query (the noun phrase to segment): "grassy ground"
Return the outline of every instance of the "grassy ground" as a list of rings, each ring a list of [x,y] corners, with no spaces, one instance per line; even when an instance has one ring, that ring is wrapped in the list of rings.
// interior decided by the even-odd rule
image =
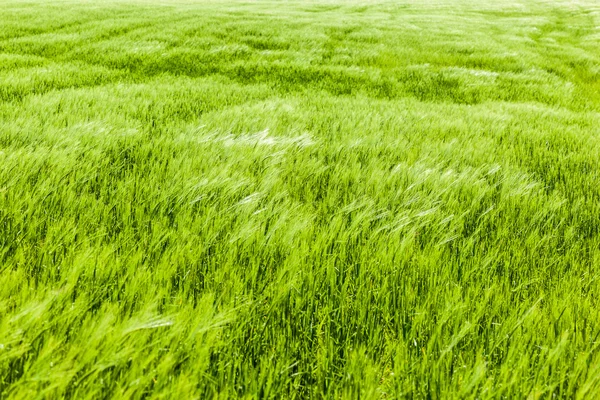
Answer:
[[[474,0],[375,2],[108,1],[4,1],[0,10],[0,398],[448,398],[589,398],[600,396],[600,175],[600,7],[596,1]]]

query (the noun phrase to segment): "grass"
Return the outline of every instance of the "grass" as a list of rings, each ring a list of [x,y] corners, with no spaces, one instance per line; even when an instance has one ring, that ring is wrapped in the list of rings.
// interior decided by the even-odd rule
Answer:
[[[596,1],[489,0],[317,1],[79,1],[5,0],[0,11],[0,399],[96,398],[591,398],[600,396],[600,220],[600,47],[600,7]]]

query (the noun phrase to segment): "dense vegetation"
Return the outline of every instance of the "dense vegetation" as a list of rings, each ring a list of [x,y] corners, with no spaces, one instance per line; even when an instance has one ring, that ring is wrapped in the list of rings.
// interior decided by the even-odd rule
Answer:
[[[297,1],[79,1],[3,0],[0,15],[0,398],[399,398],[589,398],[600,395],[600,175],[600,4],[593,0]]]

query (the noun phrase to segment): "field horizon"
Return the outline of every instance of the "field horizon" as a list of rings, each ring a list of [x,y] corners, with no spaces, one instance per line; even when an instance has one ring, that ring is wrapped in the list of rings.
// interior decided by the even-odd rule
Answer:
[[[595,1],[488,0],[324,1],[72,1],[6,0],[0,10],[0,399],[219,398],[511,399],[600,398],[600,175],[600,4]]]

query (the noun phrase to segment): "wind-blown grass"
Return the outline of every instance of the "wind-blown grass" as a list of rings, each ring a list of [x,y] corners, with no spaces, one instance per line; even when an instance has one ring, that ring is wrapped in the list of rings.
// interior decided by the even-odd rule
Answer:
[[[597,302],[600,295],[600,112],[600,6],[594,1],[503,0],[499,1],[307,2],[177,1],[8,1],[0,10],[0,398],[550,398],[591,398],[600,394],[600,322]]]

